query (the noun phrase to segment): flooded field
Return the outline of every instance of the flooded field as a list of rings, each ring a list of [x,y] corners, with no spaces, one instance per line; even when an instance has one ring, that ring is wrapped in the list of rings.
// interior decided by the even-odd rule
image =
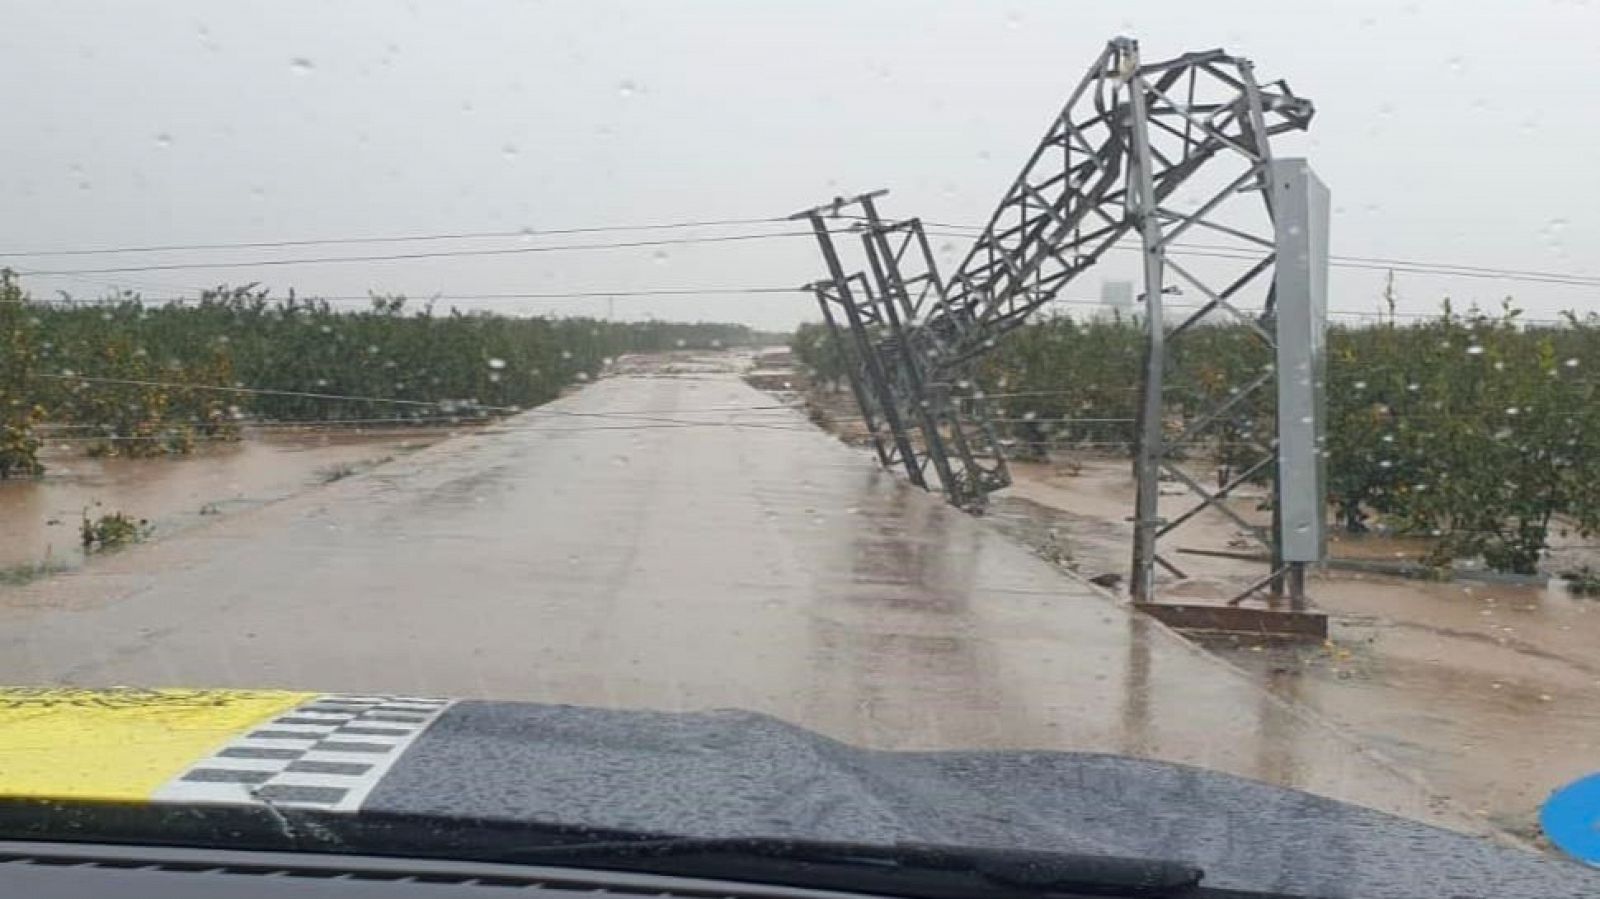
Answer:
[[[79,531],[81,519],[119,512],[149,522],[156,536],[169,535],[218,516],[258,506],[349,475],[442,440],[452,432],[442,429],[364,431],[305,428],[248,431],[240,442],[204,444],[192,454],[145,459],[91,458],[64,446],[51,447],[43,459],[48,469],[43,478],[0,481],[0,569],[20,577],[33,568],[71,567],[82,561]]]

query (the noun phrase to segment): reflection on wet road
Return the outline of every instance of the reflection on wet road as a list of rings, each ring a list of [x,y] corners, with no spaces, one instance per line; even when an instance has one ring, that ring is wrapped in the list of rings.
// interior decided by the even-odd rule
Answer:
[[[660,709],[742,708],[765,712],[850,742],[889,749],[1054,748],[1125,753],[1208,766],[1462,828],[1477,826],[1324,725],[1159,626],[1132,616],[1085,584],[933,497],[907,487],[737,377],[732,356],[655,369],[640,361],[564,400],[306,494],[102,560],[80,571],[0,593],[0,679],[12,683],[248,686],[502,698]]]

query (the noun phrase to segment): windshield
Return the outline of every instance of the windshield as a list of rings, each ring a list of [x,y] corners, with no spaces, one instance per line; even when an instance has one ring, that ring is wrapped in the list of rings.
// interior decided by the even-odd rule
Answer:
[[[1005,843],[985,822],[1023,808],[1054,821],[1067,801],[998,774],[1060,752],[1169,763],[1332,799],[1552,858],[1592,857],[1596,800],[1560,791],[1600,772],[1600,335],[1594,130],[1575,112],[1597,72],[1570,36],[1600,33],[1592,4],[1366,5],[1192,4],[584,2],[32,5],[14,10],[0,56],[11,136],[0,150],[0,684],[0,792],[358,810],[400,794],[440,813],[444,766],[468,793],[485,767],[525,756],[561,773],[502,813],[622,829],[644,822],[604,800],[679,778],[721,798],[703,817],[647,816],[652,833]],[[1002,814],[971,789],[949,794],[938,825],[884,809],[916,780],[991,776],[1020,803]],[[870,787],[809,786],[798,770],[856,770],[845,750],[962,753],[871,762]],[[1077,850],[1190,859],[1193,845],[1157,829]],[[1177,795],[1096,800],[1159,821]],[[70,778],[51,774],[59,733],[83,741]],[[1313,842],[1287,814],[1275,837],[1289,847]],[[761,768],[761,746],[808,759]],[[569,705],[639,718],[565,718]],[[58,733],[40,709],[82,714]]]

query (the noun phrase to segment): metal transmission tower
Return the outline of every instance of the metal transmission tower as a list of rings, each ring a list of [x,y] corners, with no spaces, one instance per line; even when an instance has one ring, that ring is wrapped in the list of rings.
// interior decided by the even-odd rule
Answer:
[[[1142,251],[1145,349],[1135,450],[1136,495],[1130,592],[1137,603],[1154,600],[1157,565],[1183,578],[1183,572],[1160,552],[1160,540],[1208,508],[1228,518],[1272,554],[1269,574],[1233,599],[1235,604],[1265,586],[1279,594],[1287,571],[1295,609],[1302,608],[1304,564],[1323,558],[1322,338],[1326,319],[1327,193],[1302,160],[1273,160],[1270,136],[1307,127],[1313,109],[1281,83],[1258,86],[1251,62],[1216,51],[1184,56],[1168,64],[1138,65],[1136,47],[1113,43],[1113,52],[1134,57],[1126,63],[1127,220],[1138,228]],[[1268,352],[1257,369],[1242,374],[1220,370],[1217,385],[1174,383],[1169,362],[1180,345],[1216,322],[1241,327]],[[1208,432],[1225,424],[1244,448],[1214,489],[1208,489],[1179,463]],[[1272,484],[1273,525],[1261,528],[1228,504],[1229,495],[1241,486],[1264,478]],[[1192,231],[1222,242],[1228,261],[1203,267],[1172,258],[1172,244]],[[1160,508],[1161,480],[1177,480],[1195,500],[1168,520]],[[1173,323],[1164,304],[1168,293],[1194,294],[1199,307]],[[1175,427],[1168,411],[1181,413]],[[1180,185],[1190,196],[1175,196]]]
[[[929,488],[929,468],[951,503],[971,510],[982,506],[988,493],[1010,483],[994,431],[986,420],[976,385],[963,365],[935,365],[944,355],[935,330],[926,327],[931,311],[943,306],[945,290],[920,220],[884,221],[874,203],[886,191],[877,191],[798,213],[793,218],[810,221],[830,276],[811,285],[833,339],[845,351],[847,375],[883,466],[902,466],[913,483]],[[864,262],[871,274],[847,271],[829,223],[843,218],[848,208],[853,225],[846,230],[860,237]]]
[[[873,344],[873,335],[882,331],[880,308],[863,274],[855,273],[832,281],[824,280],[808,285],[819,303],[831,340],[843,355],[845,374],[880,462],[887,469],[903,464],[912,483],[925,488],[924,466],[911,440],[911,436],[903,421],[901,407],[887,373],[882,355]],[[837,267],[837,256],[829,252],[831,267]],[[835,310],[846,320],[842,328]],[[831,250],[831,241],[824,244]]]
[[[911,444],[910,422],[920,428],[920,449],[900,452],[910,471],[932,463],[951,502],[970,507],[1010,480],[989,429],[969,373],[971,363],[1121,240],[1136,233],[1143,252],[1146,347],[1135,463],[1137,490],[1132,589],[1136,601],[1153,599],[1156,565],[1182,574],[1158,549],[1158,541],[1205,509],[1217,509],[1267,545],[1274,557],[1272,575],[1256,586],[1278,585],[1285,571],[1296,586],[1300,565],[1321,556],[1320,442],[1319,373],[1326,270],[1326,193],[1302,162],[1273,161],[1269,138],[1308,126],[1313,108],[1281,82],[1259,85],[1249,62],[1216,49],[1145,65],[1133,40],[1115,39],[1101,52],[1006,193],[972,250],[947,281],[941,280],[917,219],[887,223],[879,217],[871,194],[800,213],[811,221],[829,266],[828,295],[855,313],[848,316],[868,400],[862,410],[873,427],[873,408],[900,413],[886,426],[898,444]],[[1211,402],[1185,399],[1169,410],[1166,400],[1194,386],[1168,383],[1172,348],[1210,323],[1232,320],[1257,336],[1277,357]],[[1246,434],[1260,454],[1211,492],[1177,464],[1198,439],[1225,422]],[[859,206],[859,230],[876,291],[852,291],[827,222]],[[1253,526],[1225,502],[1239,486],[1264,477],[1274,480],[1274,528]],[[1191,265],[1175,263],[1169,251],[1179,237],[1202,232],[1222,244],[1221,262]],[[1166,521],[1159,506],[1161,479],[1176,479],[1200,501]],[[1244,420],[1254,399],[1277,385],[1273,428]],[[1169,321],[1163,299],[1170,292],[1195,293],[1199,308],[1179,322]]]

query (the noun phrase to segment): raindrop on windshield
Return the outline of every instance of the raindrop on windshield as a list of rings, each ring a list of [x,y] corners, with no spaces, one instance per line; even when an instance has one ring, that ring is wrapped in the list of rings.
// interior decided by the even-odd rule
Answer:
[[[314,69],[314,64],[310,59],[303,57],[297,57],[291,60],[290,66],[291,70],[294,74],[303,76],[311,73]]]

